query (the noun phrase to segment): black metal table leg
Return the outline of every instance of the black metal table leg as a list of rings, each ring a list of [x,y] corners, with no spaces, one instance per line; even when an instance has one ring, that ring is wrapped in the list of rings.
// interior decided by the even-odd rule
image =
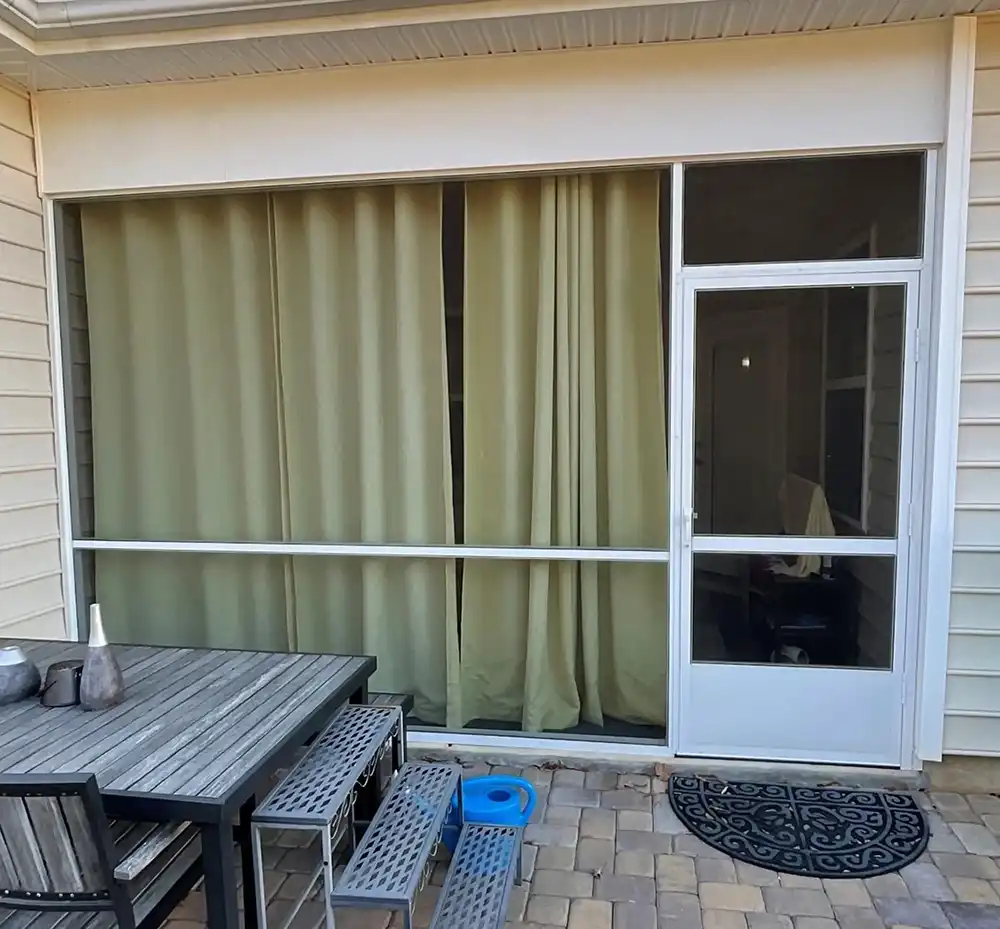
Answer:
[[[367,682],[366,682],[351,694],[349,702],[353,704],[364,705],[368,704],[368,689]]]
[[[245,921],[245,929],[256,929],[257,919],[257,891],[254,870],[254,862],[250,828],[252,815],[256,805],[256,797],[252,796],[240,807],[239,830],[240,854],[243,879],[243,894]]]
[[[227,820],[221,823],[203,826],[202,843],[208,929],[239,929],[239,915],[236,876],[236,860],[232,825]],[[255,909],[246,913],[247,929],[256,929]],[[252,869],[249,876],[252,882]]]

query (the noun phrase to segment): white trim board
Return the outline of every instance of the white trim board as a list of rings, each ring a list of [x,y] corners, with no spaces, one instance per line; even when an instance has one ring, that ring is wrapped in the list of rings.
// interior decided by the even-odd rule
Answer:
[[[73,531],[73,497],[71,487],[70,472],[76,465],[70,449],[66,402],[67,398],[66,386],[68,381],[65,365],[63,319],[61,301],[64,290],[65,270],[61,233],[56,220],[55,206],[49,198],[43,198],[42,220],[45,250],[47,284],[46,288],[50,345],[54,428],[56,433],[55,458],[57,476],[60,548],[65,628],[67,639],[78,639],[75,558],[72,541]]]
[[[673,159],[934,146],[944,141],[949,24],[938,22],[891,28],[700,43],[686,43],[423,62],[210,81],[37,94],[38,131],[44,160],[43,193],[59,197],[242,187],[623,164],[661,164]]]
[[[939,255],[926,295],[934,309],[930,331],[922,340],[927,347],[926,363],[930,365],[929,411],[926,420],[926,456],[922,487],[914,486],[913,500],[923,508],[924,538],[922,557],[916,557],[914,566],[923,581],[917,598],[920,635],[916,640],[918,672],[912,688],[915,696],[915,766],[921,761],[938,760],[942,757],[951,593],[958,444],[959,397],[965,275],[977,21],[974,16],[953,19],[948,85],[948,112],[946,141],[940,161],[935,196],[938,205],[932,254]]]

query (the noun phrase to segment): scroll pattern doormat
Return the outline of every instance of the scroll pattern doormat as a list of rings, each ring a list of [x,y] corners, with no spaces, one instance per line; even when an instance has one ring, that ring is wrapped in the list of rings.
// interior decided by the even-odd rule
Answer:
[[[841,788],[727,781],[709,776],[671,774],[668,785],[669,802],[684,825],[707,844],[739,860],[771,870],[812,877],[833,878],[862,878],[893,872],[916,860],[924,851],[930,834],[926,818],[911,796],[899,793]]]

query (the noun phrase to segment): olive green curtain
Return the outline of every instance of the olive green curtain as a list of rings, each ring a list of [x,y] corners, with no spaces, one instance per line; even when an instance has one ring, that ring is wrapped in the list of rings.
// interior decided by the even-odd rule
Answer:
[[[666,548],[667,536],[667,467],[658,213],[658,175],[655,171],[479,181],[466,187],[465,329],[465,542],[519,546]],[[600,725],[608,715],[631,722],[665,723],[667,582],[665,566],[544,561],[470,562],[464,568],[462,612],[462,717],[519,721],[526,731],[564,729],[584,720]]]
[[[91,347],[96,537],[100,538],[243,541],[454,542],[442,273],[440,185],[387,185],[370,188],[87,204],[81,208]],[[667,467],[659,280],[658,175],[640,172],[476,182],[467,186],[464,330],[465,542],[494,545],[665,548]],[[454,561],[98,552],[97,591],[112,636],[128,642],[373,652],[380,662],[374,686],[413,692],[419,717],[456,727],[474,718],[517,720],[528,730],[556,729],[608,717],[663,724],[665,709],[667,571],[663,565],[465,561],[460,653]]]
[[[81,211],[90,321],[96,534],[100,538],[230,541],[451,542],[453,530],[441,257],[441,188],[431,184],[333,191],[86,204]],[[158,643],[375,653],[380,665],[372,686],[414,692],[420,717],[444,723],[450,694],[457,699],[457,611],[453,562],[98,552],[97,589],[111,633],[118,639]]]
[[[277,194],[273,197],[282,403],[287,466],[290,536],[296,540],[453,544],[454,532],[441,251],[441,190],[439,185],[385,186],[376,188],[325,190]],[[298,646],[309,650],[375,654],[379,662],[378,681],[415,696],[415,711],[421,719],[443,723],[458,686],[457,606],[454,561],[295,557],[292,578]]]
[[[98,539],[268,541],[282,538],[284,502],[281,495],[279,414],[267,200],[262,195],[90,203],[81,208],[90,337],[95,530]],[[288,644],[290,618],[283,559],[98,552],[96,556],[97,588],[110,634],[122,640],[167,644],[284,648]]]

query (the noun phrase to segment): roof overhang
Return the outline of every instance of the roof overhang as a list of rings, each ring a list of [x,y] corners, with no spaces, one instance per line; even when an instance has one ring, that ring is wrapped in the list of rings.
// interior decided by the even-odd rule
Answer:
[[[92,36],[117,35],[146,31],[164,31],[220,25],[231,26],[349,15],[409,11],[436,5],[423,0],[236,0],[93,0],[4,0],[0,7],[0,17],[17,28],[28,38],[45,41]],[[459,0],[458,6],[477,6],[479,0]]]
[[[1000,0],[454,0],[448,3],[419,0],[0,0],[0,74],[33,91],[231,77],[275,72],[408,61],[796,33],[905,23],[1000,10]]]

